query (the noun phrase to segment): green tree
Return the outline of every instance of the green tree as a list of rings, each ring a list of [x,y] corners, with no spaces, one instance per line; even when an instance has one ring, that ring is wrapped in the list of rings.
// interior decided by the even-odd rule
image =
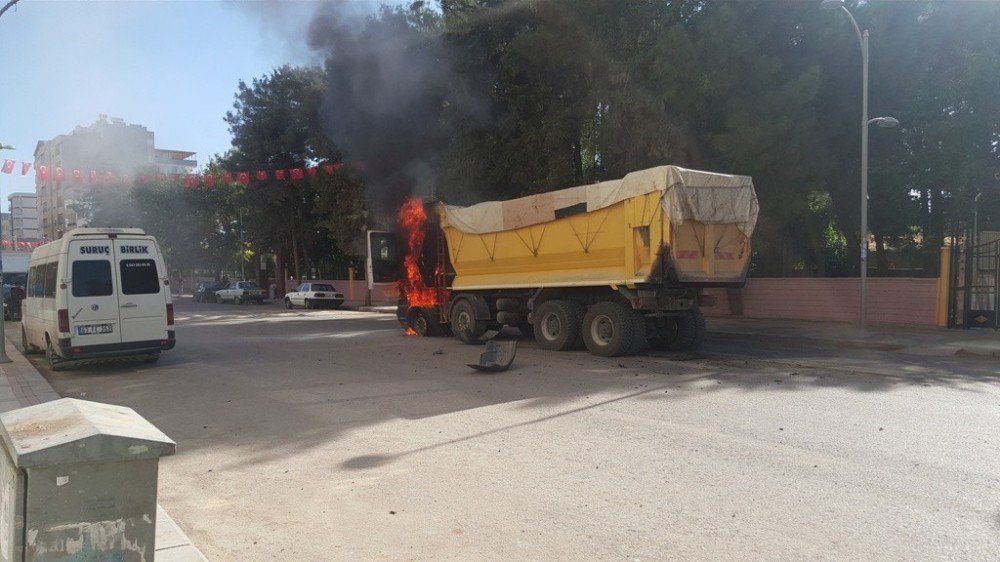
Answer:
[[[235,192],[240,195],[233,200],[247,242],[255,255],[274,253],[277,259],[279,289],[283,291],[285,263],[291,262],[294,276],[300,279],[308,267],[350,245],[361,233],[364,214],[362,183],[356,174],[347,172],[331,177],[325,174],[300,180],[275,180],[274,170],[287,170],[340,162],[340,151],[322,130],[320,114],[325,82],[324,72],[321,68],[283,66],[249,84],[240,81],[233,109],[224,116],[233,135],[233,149],[219,159],[219,166],[232,171],[268,171],[269,180],[255,181]]]

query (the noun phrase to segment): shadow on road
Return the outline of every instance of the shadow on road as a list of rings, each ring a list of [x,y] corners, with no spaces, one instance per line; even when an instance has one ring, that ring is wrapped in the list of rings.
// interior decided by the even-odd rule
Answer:
[[[505,373],[482,375],[465,366],[477,359],[482,347],[464,345],[451,338],[404,337],[393,316],[339,311],[292,311],[219,307],[200,309],[178,306],[178,346],[155,365],[127,364],[93,366],[54,374],[39,366],[62,395],[131,406],[176,440],[181,455],[208,448],[232,451],[232,466],[278,461],[303,450],[336,446],[340,437],[357,430],[368,430],[390,420],[422,420],[500,405],[541,414],[508,424],[501,420],[470,426],[465,434],[390,453],[358,454],[341,463],[341,468],[357,470],[379,466],[422,452],[631,400],[656,400],[668,408],[672,400],[701,393],[802,393],[832,388],[861,393],[891,392],[900,389],[947,386],[977,393],[981,383],[996,383],[1000,376],[989,364],[910,357],[869,350],[840,350],[779,346],[711,339],[704,353],[679,356],[658,352],[623,358],[598,358],[581,351],[560,353],[539,350],[531,340],[522,340],[514,365]]]

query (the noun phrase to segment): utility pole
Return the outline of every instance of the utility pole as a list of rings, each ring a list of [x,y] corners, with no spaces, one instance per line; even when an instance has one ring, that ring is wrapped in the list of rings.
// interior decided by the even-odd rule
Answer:
[[[892,117],[880,117],[869,119],[868,106],[869,74],[869,30],[862,31],[854,17],[845,5],[844,0],[822,0],[821,7],[828,10],[838,10],[847,16],[857,36],[861,50],[862,66],[862,106],[861,129],[861,196],[860,213],[861,217],[860,232],[860,280],[859,327],[863,330],[867,324],[867,268],[868,246],[868,138],[869,126],[873,124],[884,129],[899,126],[899,121]]]
[[[10,363],[11,359],[7,356],[5,347],[6,343],[5,333],[6,313],[0,321],[0,363]],[[2,221],[0,221],[0,299],[7,301],[2,295],[3,275],[3,270],[2,249],[3,245],[2,226]],[[0,143],[0,150],[15,150],[14,146]],[[4,11],[12,4],[5,6]]]

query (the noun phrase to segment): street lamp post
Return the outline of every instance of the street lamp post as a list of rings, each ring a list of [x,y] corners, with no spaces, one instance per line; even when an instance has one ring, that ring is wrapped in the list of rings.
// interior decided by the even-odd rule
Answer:
[[[855,31],[860,44],[862,59],[862,85],[861,154],[861,200],[860,263],[860,293],[859,324],[862,329],[866,326],[867,306],[867,265],[868,243],[868,129],[871,124],[885,128],[895,127],[899,125],[899,120],[891,117],[881,117],[869,119],[868,114],[869,38],[868,29],[862,32],[855,19],[845,5],[843,0],[822,0],[821,7],[828,10],[840,10],[847,16]]]
[[[5,334],[5,328],[6,316],[4,313],[4,317],[0,320],[0,363],[8,363],[12,360],[7,356],[5,347],[6,343]],[[2,234],[2,221],[0,221],[0,300],[3,300],[2,292],[3,276],[2,243],[3,239]],[[0,150],[15,150],[15,147],[10,145],[0,143]]]

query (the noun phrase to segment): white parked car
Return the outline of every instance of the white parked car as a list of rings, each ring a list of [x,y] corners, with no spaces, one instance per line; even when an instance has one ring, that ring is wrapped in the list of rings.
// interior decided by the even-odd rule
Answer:
[[[333,286],[327,283],[303,283],[292,292],[286,294],[284,301],[286,308],[290,309],[296,306],[302,306],[306,308],[329,307],[337,308],[344,302],[344,295],[336,290]]]
[[[255,302],[258,304],[262,304],[266,297],[264,290],[259,287],[255,282],[249,281],[241,281],[232,283],[226,288],[216,291],[215,296],[218,303],[230,301],[236,304],[241,304],[247,302]]]

